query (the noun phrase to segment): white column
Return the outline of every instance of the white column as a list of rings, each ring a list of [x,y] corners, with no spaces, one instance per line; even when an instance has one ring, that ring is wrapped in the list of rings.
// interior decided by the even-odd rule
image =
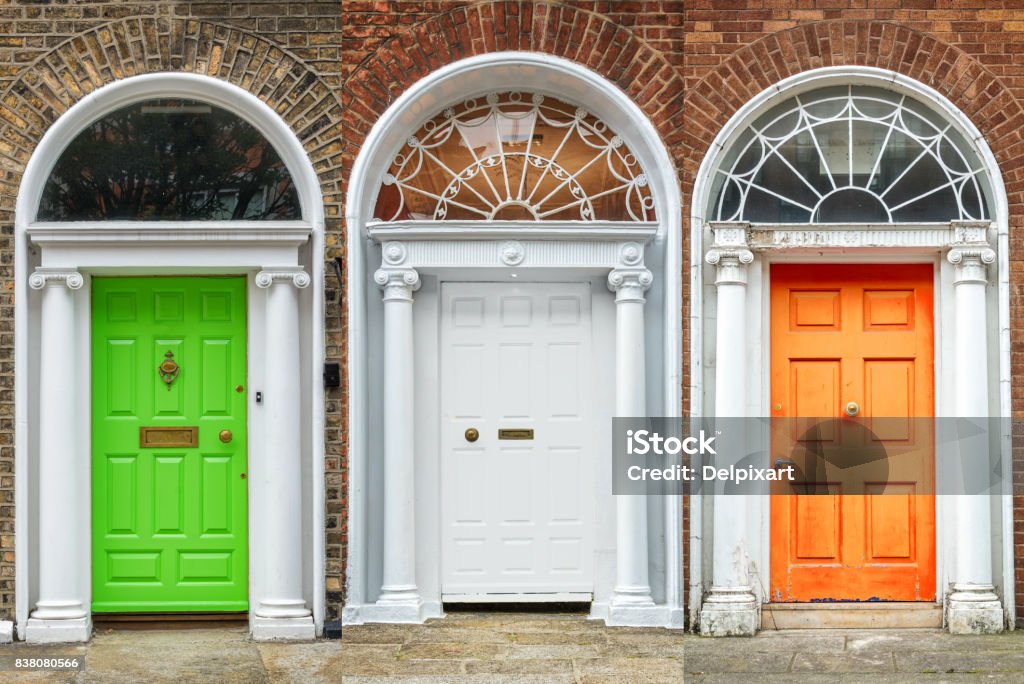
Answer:
[[[373,274],[375,281],[383,290],[384,316],[384,469],[383,582],[375,613],[376,619],[386,622],[423,622],[423,606],[416,582],[415,476],[414,403],[413,380],[414,347],[413,340],[413,294],[420,286],[419,274],[412,268],[395,265],[404,260],[405,247],[398,243],[388,243],[384,249],[384,266]]]
[[[753,254],[746,246],[746,229],[741,227],[715,228],[715,243],[705,258],[708,263],[716,267],[717,307],[715,366],[715,418],[736,418],[745,416],[745,403],[748,398],[746,352],[746,326],[747,266],[753,262]],[[747,495],[713,495],[713,533],[711,541],[713,554],[712,587],[701,608],[700,629],[702,634],[714,636],[753,635],[758,629],[758,605],[748,574],[744,535],[747,519]],[[729,453],[735,453],[738,459],[744,450],[727,448],[728,439],[741,436],[727,433],[718,438],[720,447],[714,464],[721,468],[729,465]]]
[[[259,412],[264,425],[265,459],[256,485],[261,488],[260,499],[269,507],[263,511],[260,545],[261,555],[256,564],[259,578],[251,631],[254,639],[312,639],[316,635],[311,613],[303,597],[303,556],[301,438],[301,408],[299,318],[299,289],[309,286],[310,278],[302,269],[289,267],[260,271],[255,278],[256,287],[267,290],[266,308],[265,369],[262,406]]]
[[[653,282],[653,274],[642,265],[643,248],[635,243],[627,243],[620,248],[621,265],[610,272],[607,285],[616,294],[616,342],[615,347],[616,383],[615,417],[642,417],[646,415],[645,350],[644,316],[645,292]],[[633,625],[664,624],[663,611],[657,611],[652,597],[649,578],[647,497],[642,495],[616,495],[616,579],[610,606],[608,625]]]
[[[76,393],[70,390],[78,371],[76,365],[74,291],[83,287],[84,279],[78,272],[39,268],[29,277],[29,287],[42,291],[40,343],[39,355],[40,363],[38,420],[39,424],[39,476],[38,499],[39,521],[39,599],[27,623],[25,639],[32,642],[57,642],[88,641],[91,628],[87,597],[82,595],[89,564],[76,528],[71,523],[81,512],[83,486],[80,479],[88,476],[88,468],[82,468],[79,462],[83,452],[78,447],[79,435],[70,427],[76,424]]]
[[[986,318],[987,265],[995,261],[996,254],[988,245],[983,229],[958,229],[959,237],[975,238],[953,246],[946,257],[954,265],[955,325],[953,344],[954,414],[956,418],[980,419],[989,416],[988,365],[988,324]],[[992,576],[992,545],[991,500],[988,494],[953,495],[956,513],[954,517],[956,545],[951,594],[948,600],[947,624],[950,632],[962,634],[994,633],[1003,631],[1004,619],[1001,603],[994,591]],[[989,446],[986,429],[976,440],[967,435],[958,439],[961,463],[970,468],[976,457],[978,467],[988,472],[989,460],[986,456]],[[970,231],[981,231],[974,236]]]

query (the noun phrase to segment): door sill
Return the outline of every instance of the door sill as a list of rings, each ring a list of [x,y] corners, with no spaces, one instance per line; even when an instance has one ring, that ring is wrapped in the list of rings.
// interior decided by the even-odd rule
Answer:
[[[132,630],[202,629],[238,627],[248,627],[248,612],[196,612],[194,613],[92,613],[92,621],[97,629]]]
[[[880,629],[941,628],[943,617],[942,606],[933,602],[871,602],[828,603],[786,603],[766,604],[762,606],[761,630],[802,629]]]

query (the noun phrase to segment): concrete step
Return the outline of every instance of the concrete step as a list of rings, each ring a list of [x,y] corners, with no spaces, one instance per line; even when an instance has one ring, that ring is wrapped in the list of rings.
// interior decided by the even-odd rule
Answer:
[[[787,629],[817,629],[868,628],[882,629],[941,628],[943,615],[941,605],[927,602],[853,602],[849,603],[813,603],[769,604],[762,607],[762,630]]]

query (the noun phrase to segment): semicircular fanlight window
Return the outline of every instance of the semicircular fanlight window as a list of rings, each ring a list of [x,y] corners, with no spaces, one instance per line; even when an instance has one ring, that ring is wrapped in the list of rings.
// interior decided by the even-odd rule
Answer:
[[[299,199],[290,174],[274,147],[252,125],[227,110],[202,102],[178,99],[145,100],[114,111],[84,128],[61,154],[44,187],[37,218],[43,221],[123,220],[281,220],[301,218]]]
[[[374,215],[378,220],[481,220],[654,221],[654,200],[640,164],[619,135],[585,109],[539,94],[502,91],[466,101],[440,112],[409,137],[384,178]]]
[[[818,90],[788,99],[768,111],[742,132],[729,150],[715,176],[709,214],[711,220],[768,223],[891,223],[938,222],[989,218],[989,187],[980,157],[956,127],[911,97],[877,87],[841,86]]]

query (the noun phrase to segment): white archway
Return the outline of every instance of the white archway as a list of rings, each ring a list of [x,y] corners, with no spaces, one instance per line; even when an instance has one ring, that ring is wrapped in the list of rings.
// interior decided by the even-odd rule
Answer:
[[[261,537],[271,533],[279,500],[263,485],[274,480],[272,459],[267,459],[264,445],[271,437],[253,400],[248,407],[250,442],[249,571],[250,625],[255,638],[310,638],[321,631],[324,617],[324,396],[321,376],[324,354],[323,276],[324,214],[319,180],[298,138],[267,104],[235,85],[211,77],[185,73],[153,73],[109,83],[86,95],[59,118],[39,142],[26,167],[17,198],[15,220],[15,283],[16,523],[17,575],[16,612],[19,637],[43,641],[87,640],[90,632],[89,419],[90,356],[88,279],[80,274],[247,274],[248,284],[249,383],[253,390],[285,385],[265,359],[266,338],[275,329],[266,312],[267,292],[287,281],[301,289],[296,297],[299,334],[294,364],[283,364],[293,387],[298,376],[299,423],[289,438],[301,445],[293,476],[302,492],[284,518],[302,525],[288,533],[301,536],[301,557],[290,560],[291,588],[283,592],[265,569],[275,553]],[[273,146],[288,168],[298,193],[303,218],[295,221],[83,222],[37,223],[36,212],[50,171],[69,142],[88,124],[131,103],[154,98],[199,99],[229,111],[253,125]],[[61,391],[67,393],[67,429],[76,436],[68,477],[74,481],[71,500],[57,503],[73,538],[60,582],[64,600],[73,605],[64,619],[37,619],[35,628],[29,626],[29,612],[40,598],[39,552],[43,544],[37,505],[53,474],[40,472],[39,461],[41,294],[34,289],[52,280],[65,282],[73,291],[69,298],[73,320],[65,321],[73,371]],[[41,275],[28,287],[33,268]]]
[[[1010,384],[1008,203],[999,167],[981,132],[951,101],[930,87],[898,73],[870,67],[844,66],[814,69],[786,79],[765,90],[741,107],[715,138],[697,173],[691,208],[691,304],[694,323],[690,350],[695,369],[703,369],[711,347],[707,342],[715,300],[714,278],[709,276],[704,257],[718,269],[736,267],[743,270],[739,277],[745,290],[744,344],[736,350],[750,359],[740,387],[746,398],[734,397],[735,415],[770,416],[768,402],[767,302],[767,263],[789,259],[832,261],[884,261],[896,258],[936,264],[936,416],[964,415],[953,385],[957,368],[990,366],[996,373],[989,385],[984,415],[1010,416]],[[896,91],[923,103],[956,129],[978,155],[991,184],[990,221],[953,221],[947,224],[900,224],[852,225],[835,231],[828,225],[780,224],[754,238],[748,223],[715,223],[706,215],[715,173],[731,145],[746,127],[778,102],[802,93],[834,85],[866,85]],[[767,573],[769,554],[767,537],[768,499],[746,502],[744,519],[704,520],[712,505],[695,495],[691,503],[691,538],[690,617],[697,622],[717,564],[707,546],[727,540],[741,549],[757,572]],[[956,331],[954,285],[959,279],[957,250],[965,249],[985,260],[995,258],[997,286],[986,302],[990,320],[998,320],[998,334],[985,333],[979,343],[985,354],[968,354],[951,342]],[[953,503],[937,497],[939,599],[951,621],[948,586],[958,582],[957,558],[970,535],[986,536],[989,528],[970,530],[960,519],[965,515]],[[983,565],[989,565],[1006,620],[1014,624],[1012,500],[996,496],[990,512],[998,527],[992,537],[1001,540]],[[695,416],[715,413],[716,377],[710,370],[700,370],[692,375],[690,412]],[[1010,472],[1010,434],[999,436],[1004,472]],[[751,581],[757,601],[769,600]],[[728,369],[728,359],[716,358],[716,367]],[[719,389],[732,382],[719,377]]]
[[[435,570],[437,555],[417,550],[416,571],[423,593],[423,608],[399,615],[381,613],[374,605],[380,585],[382,551],[369,521],[379,522],[380,475],[371,471],[369,454],[381,450],[374,436],[381,431],[381,415],[390,408],[377,389],[382,384],[383,371],[379,354],[383,316],[377,286],[369,277],[382,259],[380,242],[409,240],[414,231],[401,232],[410,226],[375,226],[368,241],[367,226],[382,179],[407,136],[446,105],[496,90],[534,92],[572,102],[588,109],[620,134],[647,173],[655,200],[658,225],[643,239],[655,284],[649,294],[647,326],[647,373],[646,412],[653,415],[681,415],[681,208],[675,167],[652,124],[626,94],[597,74],[568,60],[536,53],[502,52],[465,59],[438,69],[409,88],[375,123],[354,165],[347,198],[349,337],[349,509],[348,590],[343,620],[352,623],[368,620],[416,620],[441,613],[441,598]],[[683,626],[681,498],[669,497],[655,508],[659,519],[652,526],[652,565],[659,578],[657,610],[637,619],[638,623]],[[587,241],[582,233],[560,232],[541,223],[521,233],[497,228],[483,234],[467,222],[453,222],[442,231],[440,225],[411,239],[422,241],[532,239],[554,245],[556,239]],[[515,261],[479,263],[456,259],[429,266],[438,272],[493,273]],[[594,596],[594,616],[609,617],[608,597]],[[384,255],[385,261],[393,258],[404,263],[406,252],[397,250]],[[431,525],[429,506],[416,524]],[[580,263],[581,270],[599,271],[595,263]],[[620,234],[619,240],[632,240],[635,236]],[[573,265],[567,265],[559,272],[570,273]]]

